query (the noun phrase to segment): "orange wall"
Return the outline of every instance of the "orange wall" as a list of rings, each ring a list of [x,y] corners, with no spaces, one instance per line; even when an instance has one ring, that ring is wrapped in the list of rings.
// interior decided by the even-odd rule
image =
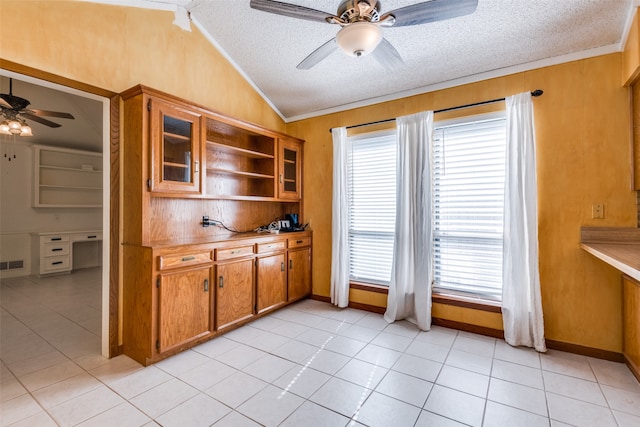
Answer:
[[[174,17],[173,12],[72,1],[32,1],[0,0],[0,58],[119,93],[137,84],[142,84],[194,102],[237,118],[257,123],[274,130],[284,131],[284,122],[198,30],[193,24],[191,33],[172,24]]]
[[[580,225],[635,226],[635,194],[629,191],[629,103],[627,90],[621,87],[622,54],[614,54],[513,75],[293,123],[287,125],[197,30],[186,32],[172,24],[173,13],[69,1],[28,1],[0,0],[0,58],[113,91],[119,92],[140,83],[218,110],[228,115],[253,122],[306,139],[304,177],[304,212],[314,231],[313,273],[314,293],[329,296],[331,233],[331,167],[332,145],[328,128],[389,118],[429,109],[437,109],[491,99],[538,88],[546,93],[535,101],[538,144],[538,156],[541,278],[547,338],[613,351],[621,351],[621,297],[619,273],[583,252],[579,246]],[[491,327],[500,327],[494,314],[436,305],[434,313],[444,318]],[[359,291],[352,293],[354,301],[383,306],[385,301],[381,296]],[[606,219],[591,220],[591,203],[605,203]]]
[[[635,226],[636,211],[635,194],[630,189],[630,119],[628,90],[620,85],[622,54],[612,54],[493,79],[288,124],[288,132],[305,139],[304,210],[314,232],[313,276],[314,294],[330,296],[331,213],[332,145],[329,128],[380,120],[430,109],[434,110],[496,98],[534,89],[544,89],[544,95],[534,100],[537,141],[540,269],[546,333],[548,339],[617,352],[622,350],[620,274],[580,249],[580,225],[617,226]],[[433,316],[493,328],[502,328],[498,314],[434,304]],[[351,291],[352,301],[384,307],[386,299],[363,291]],[[591,220],[592,203],[605,203],[606,218],[602,220]]]

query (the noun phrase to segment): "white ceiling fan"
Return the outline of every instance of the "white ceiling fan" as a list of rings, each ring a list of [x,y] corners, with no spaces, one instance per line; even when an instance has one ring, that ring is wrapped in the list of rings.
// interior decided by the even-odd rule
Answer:
[[[400,8],[380,15],[381,3],[377,0],[343,0],[339,6],[336,15],[298,5],[270,0],[251,0],[250,7],[254,9],[285,16],[318,22],[341,25],[341,27],[336,36],[319,47],[298,64],[297,68],[303,70],[310,69],[339,48],[349,55],[359,57],[371,53],[376,60],[388,70],[395,70],[403,63],[402,58],[396,49],[383,37],[381,27],[396,27],[416,25],[445,20],[473,13],[477,7],[478,0],[431,0]]]

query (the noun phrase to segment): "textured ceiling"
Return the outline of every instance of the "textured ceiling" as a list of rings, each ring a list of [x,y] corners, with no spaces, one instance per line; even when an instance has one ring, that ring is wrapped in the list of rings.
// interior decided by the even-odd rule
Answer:
[[[315,49],[336,35],[338,26],[275,15],[251,9],[248,0],[152,0],[163,7],[168,3],[186,7],[196,25],[206,31],[214,42],[264,95],[287,121],[431,90],[436,88],[548,64],[620,50],[628,19],[634,6],[632,0],[479,0],[476,12],[470,15],[439,22],[407,27],[383,29],[384,36],[393,44],[403,58],[405,65],[395,72],[388,72],[370,56],[355,59],[337,51],[310,70],[297,70],[296,65]],[[341,0],[286,0],[292,3],[335,14]],[[382,12],[421,2],[417,0],[382,0]]]

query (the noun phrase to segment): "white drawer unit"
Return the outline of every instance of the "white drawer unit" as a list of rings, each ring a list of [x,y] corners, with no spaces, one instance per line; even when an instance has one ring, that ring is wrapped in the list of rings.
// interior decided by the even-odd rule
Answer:
[[[36,233],[32,233],[32,251],[34,270],[38,275],[43,275],[57,273],[69,273],[73,268],[73,253],[74,243],[79,242],[102,241],[102,231],[72,231],[74,232],[50,233],[52,232]]]

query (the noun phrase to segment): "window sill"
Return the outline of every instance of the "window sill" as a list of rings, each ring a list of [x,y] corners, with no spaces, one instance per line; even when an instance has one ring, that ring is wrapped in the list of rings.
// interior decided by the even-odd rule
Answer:
[[[495,313],[501,313],[501,303],[494,301],[472,298],[467,298],[460,296],[437,293],[433,293],[432,298],[432,302],[441,304],[466,308]],[[362,290],[375,293],[388,294],[388,287],[386,286],[372,284],[368,283],[350,281],[350,289]]]

